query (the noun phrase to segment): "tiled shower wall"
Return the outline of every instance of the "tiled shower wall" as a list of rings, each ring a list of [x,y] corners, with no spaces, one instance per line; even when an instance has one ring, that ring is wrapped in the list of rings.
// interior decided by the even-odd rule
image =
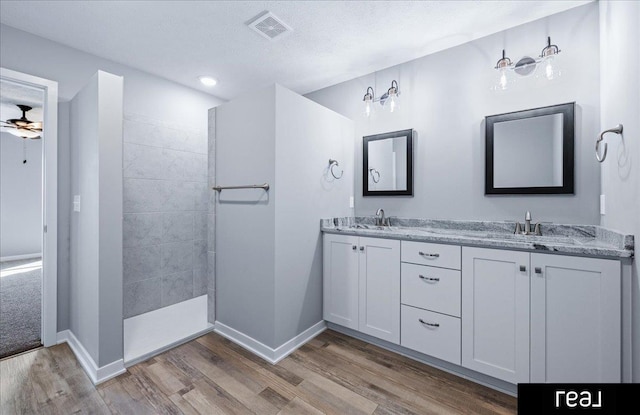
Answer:
[[[209,201],[208,181],[208,143],[206,131],[188,131],[181,125],[171,125],[165,122],[131,114],[125,114],[123,159],[124,193],[123,255],[124,275],[124,317],[128,318],[209,293],[207,287],[208,272],[207,229]]]

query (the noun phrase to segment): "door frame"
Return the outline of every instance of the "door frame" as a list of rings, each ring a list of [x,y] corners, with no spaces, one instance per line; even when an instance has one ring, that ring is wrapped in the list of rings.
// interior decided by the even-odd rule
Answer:
[[[43,227],[42,238],[42,264],[41,340],[45,348],[57,344],[57,199],[58,143],[57,139],[58,125],[58,83],[53,81],[0,67],[0,78],[42,90],[44,95],[43,110],[43,120],[44,128],[43,133],[42,170],[42,221]]]

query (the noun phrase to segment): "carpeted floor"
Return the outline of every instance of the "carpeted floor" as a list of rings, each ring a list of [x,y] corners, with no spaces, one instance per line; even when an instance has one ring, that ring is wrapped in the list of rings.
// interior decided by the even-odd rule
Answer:
[[[41,342],[41,271],[42,263],[40,258],[0,263],[0,358],[4,357],[40,346]]]

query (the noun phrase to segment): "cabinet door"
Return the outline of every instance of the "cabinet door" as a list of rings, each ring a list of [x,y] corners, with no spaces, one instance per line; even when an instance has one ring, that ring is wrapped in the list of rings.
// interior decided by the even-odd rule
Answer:
[[[400,343],[400,242],[396,240],[389,240],[373,238],[361,238],[359,248],[360,264],[359,331],[398,344]]]
[[[529,381],[529,253],[522,252],[463,247],[462,252],[462,366],[513,383],[525,383]]]
[[[542,383],[594,383],[617,383],[621,381],[621,272],[620,261],[544,254],[531,254],[531,381]]]
[[[323,297],[323,319],[353,329],[358,330],[358,288],[359,280],[358,269],[359,265],[358,236],[325,234],[323,242],[323,284],[324,288]]]

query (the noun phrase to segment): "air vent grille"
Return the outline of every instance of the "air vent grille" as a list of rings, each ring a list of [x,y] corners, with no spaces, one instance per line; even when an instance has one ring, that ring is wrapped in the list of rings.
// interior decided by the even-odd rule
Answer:
[[[279,39],[293,30],[271,12],[265,12],[253,20],[248,26],[262,36],[270,40],[274,40]]]

